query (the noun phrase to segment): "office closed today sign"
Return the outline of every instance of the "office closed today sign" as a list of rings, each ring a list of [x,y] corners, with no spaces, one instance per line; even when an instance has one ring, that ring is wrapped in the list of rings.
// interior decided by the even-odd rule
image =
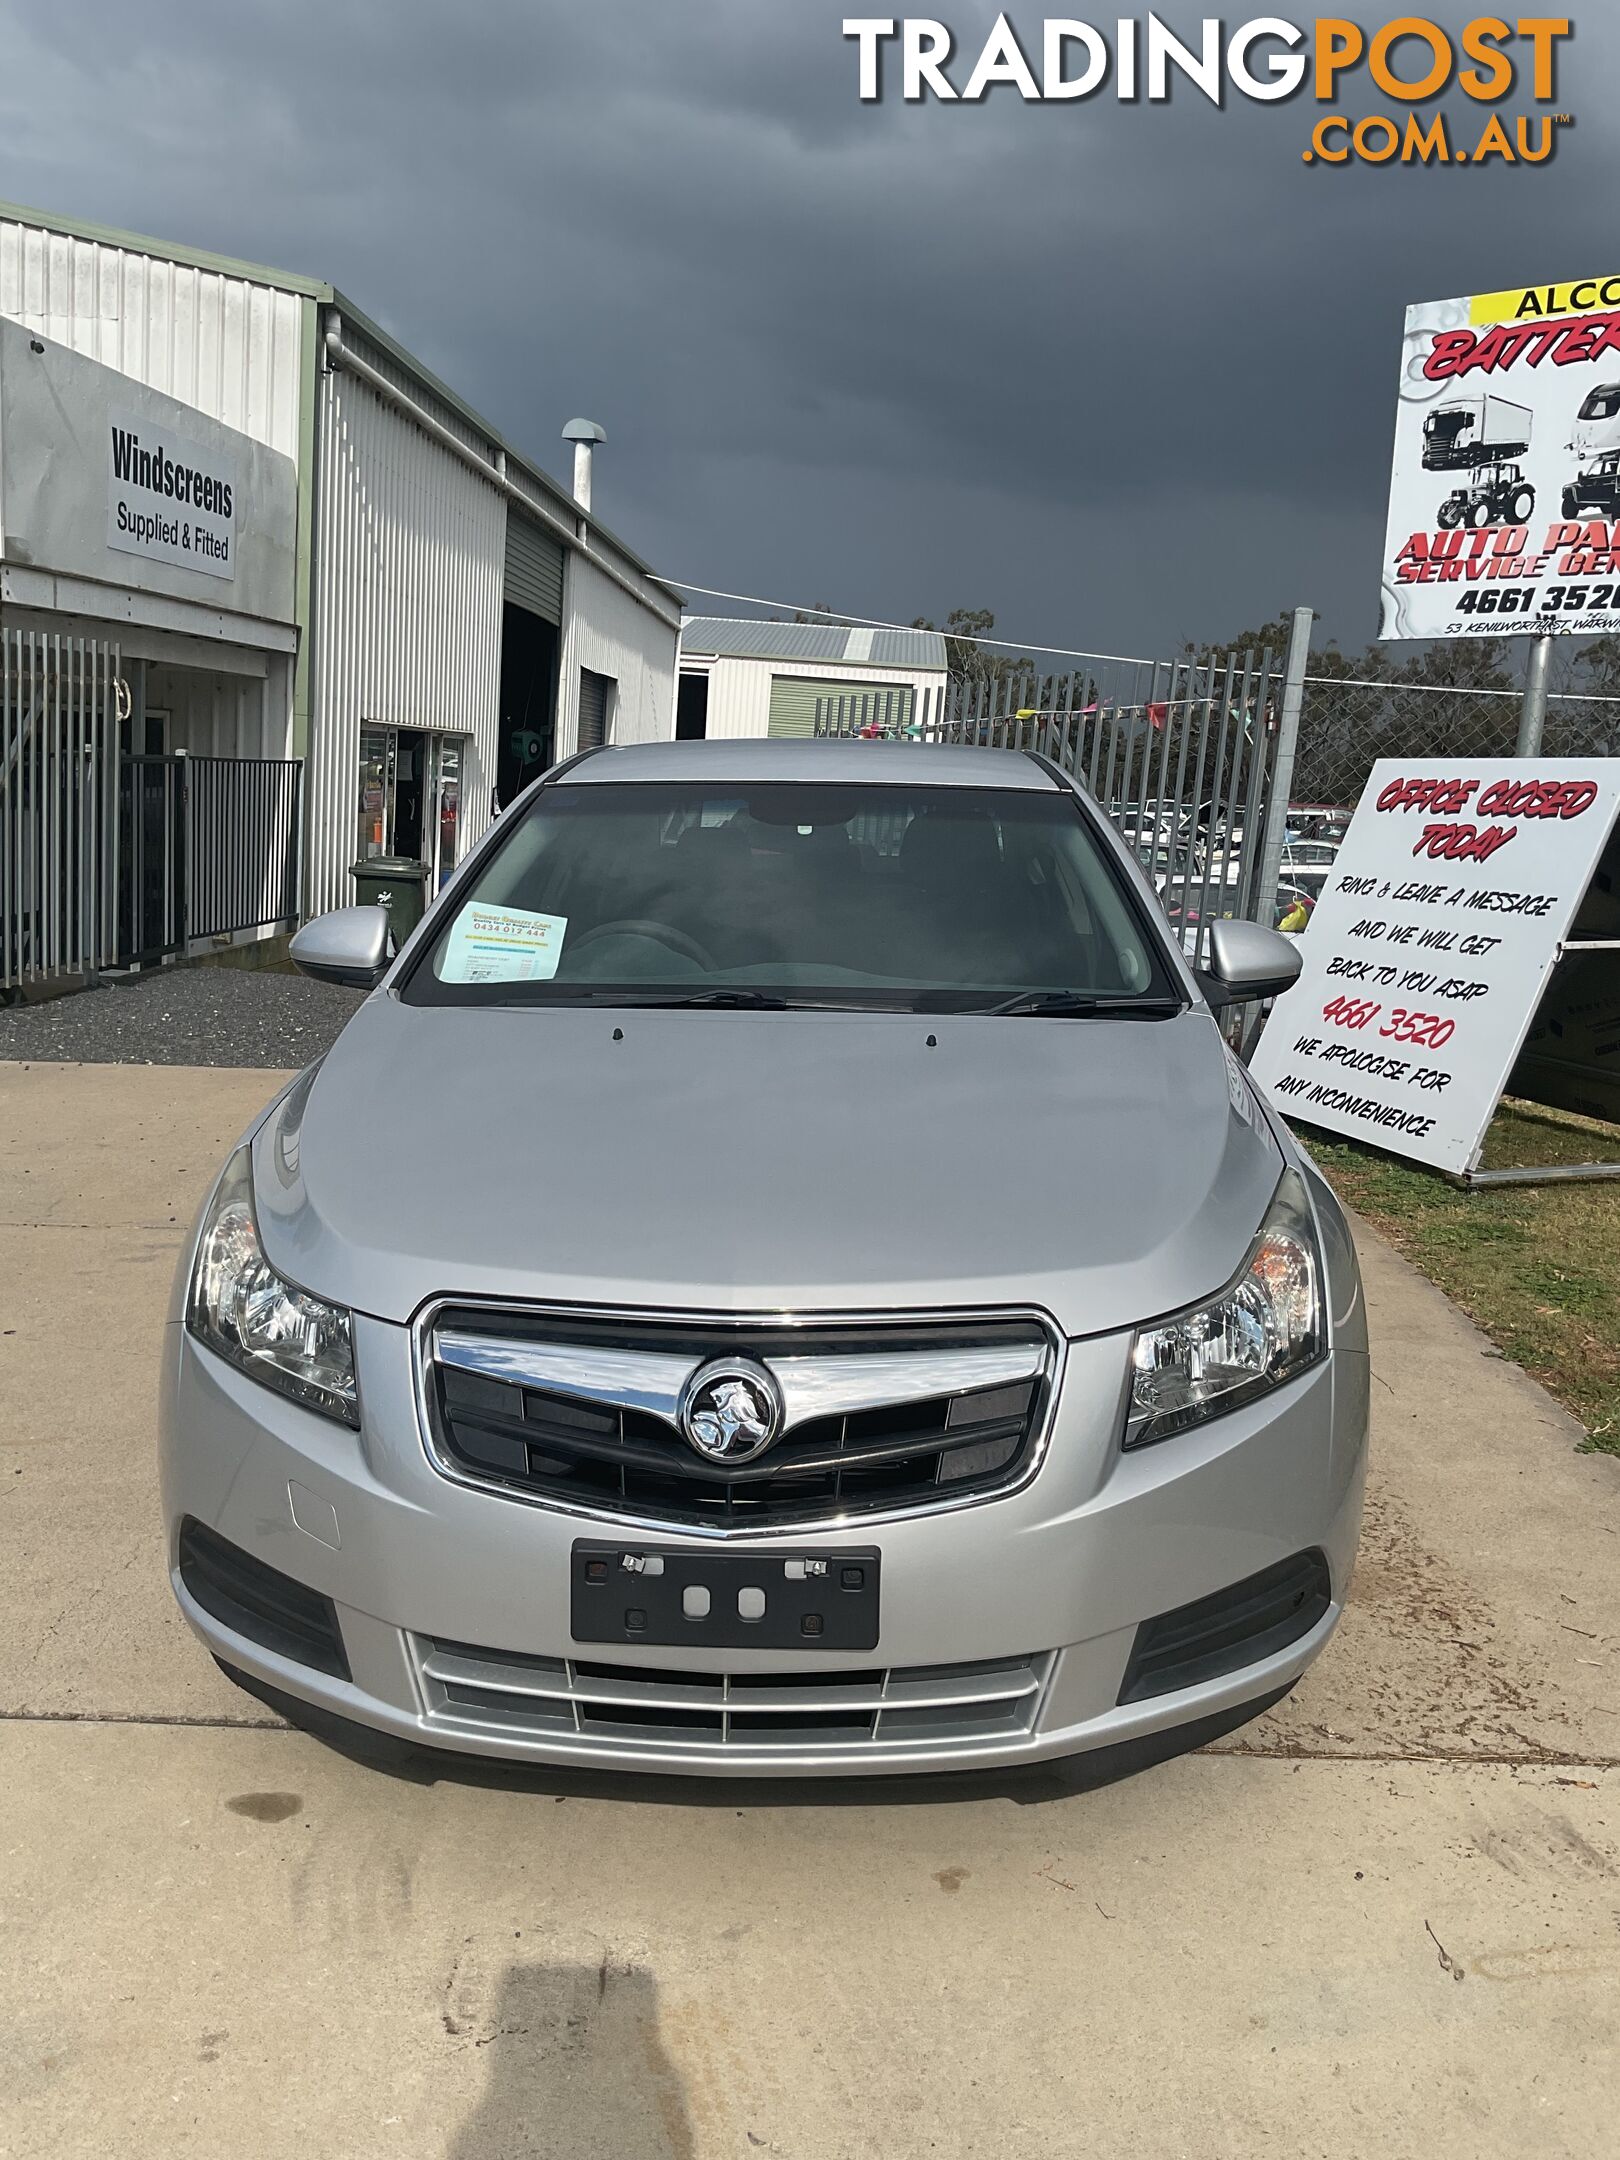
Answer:
[[[1255,1075],[1287,1117],[1370,1142],[1453,1174],[1474,1167],[1490,1120],[1620,809],[1620,760],[1385,760],[1375,765],[1328,884],[1303,937],[1302,977],[1274,1007],[1251,1064]]]

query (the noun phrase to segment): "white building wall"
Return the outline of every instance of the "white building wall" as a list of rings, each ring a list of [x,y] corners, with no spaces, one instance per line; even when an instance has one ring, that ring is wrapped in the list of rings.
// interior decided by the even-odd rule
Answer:
[[[618,685],[610,713],[609,741],[620,743],[673,739],[678,629],[635,601],[576,550],[570,550],[566,563],[555,754],[560,758],[572,755],[578,744],[579,675],[582,667],[611,678]]]
[[[306,906],[313,914],[353,901],[349,865],[356,851],[359,732],[363,723],[454,732],[470,737],[462,775],[462,853],[486,830],[497,756],[498,696],[506,506],[501,493],[383,401],[351,372],[324,373],[318,393],[317,582],[313,631],[315,681],[307,783],[310,793]]]
[[[256,676],[235,672],[211,672],[191,667],[149,666],[146,679],[146,709],[167,714],[167,749],[197,756],[241,758],[286,756],[286,661],[278,656],[269,662],[266,674]]]
[[[921,710],[925,691],[930,693],[930,707],[936,706],[946,683],[945,671],[915,671],[862,664],[842,664],[724,657],[715,659],[707,671],[709,684],[706,733],[710,739],[764,737],[768,730],[772,678],[827,680],[829,697],[836,697],[842,688],[855,683],[914,688],[916,709]],[[694,665],[689,672],[704,672]]]
[[[106,242],[36,228],[0,217],[0,314],[184,402],[297,460],[303,299],[298,292],[179,263]]]

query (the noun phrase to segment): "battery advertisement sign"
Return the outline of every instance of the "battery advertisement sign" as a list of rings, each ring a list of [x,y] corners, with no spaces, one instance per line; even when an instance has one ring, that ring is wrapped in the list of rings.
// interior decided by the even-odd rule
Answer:
[[[1428,640],[1554,632],[1590,635],[1620,628],[1620,274],[1416,305],[1407,310],[1382,586],[1382,638]]]
[[[1376,763],[1323,895],[1304,934],[1301,978],[1274,1006],[1251,1067],[1286,1116],[1354,1137],[1454,1174],[1471,1168],[1620,811],[1620,760],[1385,760]]]

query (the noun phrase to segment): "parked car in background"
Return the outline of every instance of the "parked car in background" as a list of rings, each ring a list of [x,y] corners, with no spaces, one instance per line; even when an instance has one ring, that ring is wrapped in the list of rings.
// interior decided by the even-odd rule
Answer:
[[[743,740],[596,750],[557,768],[510,807],[392,960],[384,911],[346,908],[299,931],[293,958],[316,978],[375,987],[329,1053],[276,1098],[229,1157],[186,1247],[163,1345],[163,1485],[171,1582],[185,1618],[234,1678],[297,1718],[326,1713],[411,1743],[514,1760],[759,1776],[1015,1766],[1092,1749],[1133,1764],[1238,1725],[1290,1689],[1337,1625],[1357,1544],[1370,1388],[1363,1302],[1347,1223],[1328,1188],[1233,1057],[1132,856],[1080,788],[1032,756],[890,743]],[[1298,950],[1265,927],[1217,922],[1203,985],[1219,1001],[1274,996],[1298,974]]]
[[[1344,806],[1310,803],[1290,803],[1287,818],[1287,836],[1290,841],[1315,841],[1342,842],[1353,815],[1353,809]]]

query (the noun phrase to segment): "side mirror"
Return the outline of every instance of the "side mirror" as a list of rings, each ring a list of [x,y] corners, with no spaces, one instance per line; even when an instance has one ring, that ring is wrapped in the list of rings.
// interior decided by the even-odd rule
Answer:
[[[1291,987],[1299,977],[1303,957],[1298,941],[1263,925],[1236,919],[1220,919],[1211,924],[1209,973],[1226,994],[1223,1002],[1236,1003],[1277,997]]]
[[[380,981],[389,964],[391,948],[390,919],[386,910],[376,905],[346,907],[323,914],[303,926],[291,940],[290,956],[297,969],[314,979],[350,987],[371,989]]]

